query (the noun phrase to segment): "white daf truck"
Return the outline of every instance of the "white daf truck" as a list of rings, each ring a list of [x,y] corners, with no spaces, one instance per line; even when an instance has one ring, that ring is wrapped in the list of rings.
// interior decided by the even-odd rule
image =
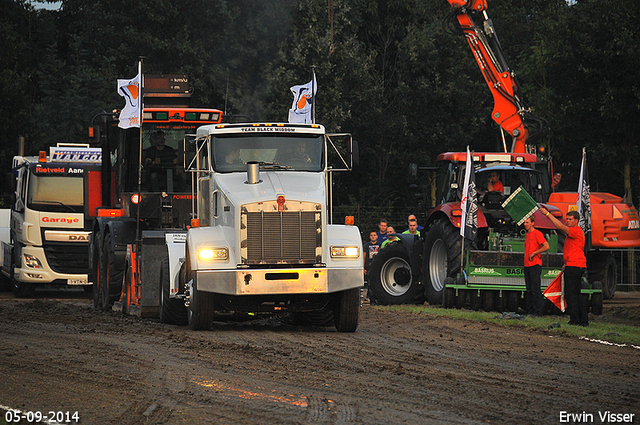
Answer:
[[[11,210],[4,213],[7,228],[3,228],[1,271],[4,278],[9,280],[15,295],[19,297],[29,295],[37,285],[68,285],[91,290],[91,284],[88,280],[88,242],[92,221],[96,215],[95,207],[99,205],[101,190],[101,149],[78,144],[59,144],[50,148],[48,157],[44,151],[37,157],[16,156],[13,160],[13,190]]]
[[[363,282],[362,242],[358,228],[353,223],[342,225],[330,224],[330,172],[328,150],[336,147],[322,125],[250,123],[246,124],[217,124],[198,128],[192,167],[197,194],[194,219],[184,238],[167,238],[167,257],[159,286],[160,319],[167,321],[186,316],[190,328],[195,330],[210,328],[216,311],[267,312],[290,312],[304,323],[326,326],[333,323],[339,332],[353,332],[357,329]],[[338,155],[348,170],[352,163],[353,142],[349,136],[346,156]]]

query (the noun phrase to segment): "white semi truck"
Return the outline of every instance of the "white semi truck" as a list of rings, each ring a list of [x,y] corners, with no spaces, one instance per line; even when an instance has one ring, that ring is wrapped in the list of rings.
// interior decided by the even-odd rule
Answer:
[[[183,272],[171,274],[169,295],[177,294],[181,286],[185,288],[189,325],[193,330],[209,327],[215,310],[271,311],[286,310],[323,321],[332,315],[334,324],[338,331],[353,332],[357,328],[360,305],[360,289],[363,285],[362,246],[359,230],[354,225],[330,225],[327,135],[322,125],[264,124],[221,124],[200,127],[196,141],[197,215],[200,226],[188,229],[184,253],[173,255],[169,249],[169,264]]]
[[[193,177],[191,185],[192,217],[191,226],[142,230],[139,238],[129,237],[124,261],[121,296],[113,308],[145,316],[159,315],[161,322],[189,325],[192,330],[210,329],[216,314],[232,312],[265,313],[289,313],[301,323],[322,326],[334,325],[340,332],[353,332],[357,329],[363,283],[362,241],[358,228],[352,224],[330,224],[330,172],[339,170],[329,167],[328,145],[332,152],[338,150],[322,125],[269,123],[219,124],[199,126],[195,140],[188,142],[186,171]],[[121,274],[110,254],[112,244],[122,246],[124,236],[113,244],[111,233],[95,231],[93,240],[104,284],[110,281],[107,275]],[[342,135],[348,148],[336,156],[345,167],[340,171],[351,169],[354,144],[349,135]],[[102,225],[105,229],[122,220],[115,217]],[[121,235],[137,233],[113,227]]]
[[[92,222],[96,215],[96,207],[100,205],[101,169],[102,149],[80,144],[60,144],[50,148],[48,157],[44,151],[38,156],[16,156],[13,160],[13,191],[10,211],[5,211],[2,233],[2,273],[4,278],[9,280],[15,295],[21,297],[30,294],[38,285],[67,285],[84,288],[89,292],[91,283],[88,279],[88,241]]]

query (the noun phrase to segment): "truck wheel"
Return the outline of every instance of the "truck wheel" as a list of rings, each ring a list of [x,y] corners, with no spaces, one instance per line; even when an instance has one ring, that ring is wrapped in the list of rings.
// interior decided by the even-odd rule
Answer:
[[[338,332],[355,332],[358,325],[360,306],[360,288],[348,289],[337,294],[333,311],[334,324]]]
[[[602,292],[598,293],[591,293],[590,305],[592,314],[597,315],[601,315],[603,310],[603,293]],[[603,286],[601,282],[595,281],[592,285],[592,289],[598,289],[602,290]]]
[[[12,283],[11,279],[7,277],[0,273],[0,292],[7,292],[12,290]]]
[[[190,294],[190,301],[188,311],[188,323],[191,330],[210,330],[214,316],[213,294],[207,292],[201,291],[197,289],[197,278],[196,273],[192,272],[190,274],[192,280],[192,284]]]
[[[162,261],[160,273],[159,298],[159,318],[161,323],[164,323],[178,325],[185,325],[188,323],[187,310],[182,299],[170,298],[170,276],[169,257],[165,256]]]
[[[100,253],[103,257],[101,260],[101,266],[103,266],[103,273],[100,274],[103,278],[100,283],[102,296],[101,307],[105,310],[109,310],[115,301],[119,299],[122,291],[122,286],[124,274],[124,270],[118,270],[115,261],[115,256],[111,249],[111,245],[110,241],[111,237],[110,233],[106,233],[104,239],[103,248]]]
[[[434,222],[427,232],[424,243],[423,266],[423,274],[425,282],[425,290],[428,303],[434,305],[442,303],[442,293],[444,286],[444,282],[447,277],[455,277],[460,268],[461,240],[458,229],[453,226],[448,219],[443,218]]]
[[[604,252],[596,252],[590,260],[589,269],[590,282],[598,281],[602,283],[603,295],[603,299],[613,299],[616,290],[617,280],[617,267],[615,259],[611,254]]]
[[[95,309],[101,308],[101,282],[103,269],[102,271],[101,266],[101,257],[100,253],[102,248],[102,237],[100,232],[94,233],[93,244],[93,252],[92,269],[93,280],[92,284],[93,294],[93,304]]]
[[[369,274],[369,288],[373,293],[377,302],[382,305],[415,304],[424,302],[424,294],[422,288],[414,277],[411,268],[409,255],[405,248],[401,244],[393,243],[380,250],[378,254],[374,257]]]

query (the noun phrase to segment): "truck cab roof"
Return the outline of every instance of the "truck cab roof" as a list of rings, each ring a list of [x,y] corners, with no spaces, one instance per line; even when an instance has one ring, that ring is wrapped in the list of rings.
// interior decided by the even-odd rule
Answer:
[[[277,133],[295,133],[318,134],[325,134],[325,127],[319,124],[300,124],[278,123],[242,123],[238,124],[213,124],[202,126],[197,129],[197,137],[205,137],[209,135],[235,133],[266,133],[270,132]]]

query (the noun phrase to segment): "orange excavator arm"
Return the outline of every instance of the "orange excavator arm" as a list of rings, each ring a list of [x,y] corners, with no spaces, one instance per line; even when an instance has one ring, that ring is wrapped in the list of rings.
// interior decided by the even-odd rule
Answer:
[[[527,153],[527,145],[534,145],[534,140],[546,133],[546,121],[533,115],[530,109],[524,102],[520,88],[515,77],[515,72],[509,67],[491,21],[487,15],[487,0],[447,0],[452,8],[452,12],[449,16],[449,21],[456,21],[466,38],[494,99],[494,108],[492,112],[492,119],[506,132],[512,137],[511,153]],[[482,14],[482,27],[477,25],[472,15]],[[505,153],[509,151],[504,142]]]

